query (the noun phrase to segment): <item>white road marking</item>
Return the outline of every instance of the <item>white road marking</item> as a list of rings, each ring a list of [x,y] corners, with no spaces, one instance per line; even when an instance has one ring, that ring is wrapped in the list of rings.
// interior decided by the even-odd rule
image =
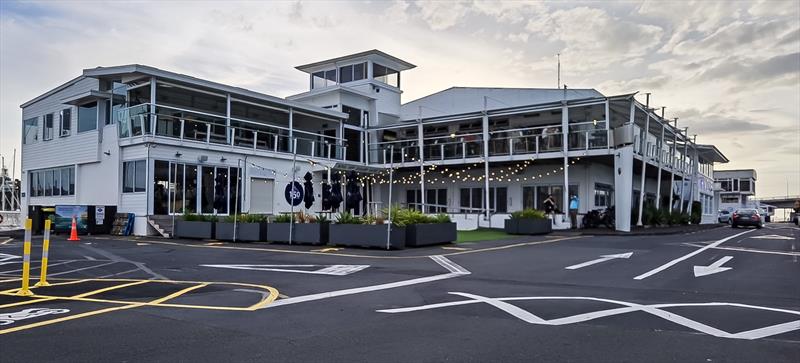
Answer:
[[[749,237],[752,239],[762,239],[781,240],[794,240],[794,238],[780,235],[772,234],[774,235],[764,235]]]
[[[149,268],[143,263],[130,260],[107,251],[97,248],[89,246],[82,246],[83,248],[96,253],[107,258],[112,261],[129,263],[134,265],[141,270],[151,276],[150,280],[151,279],[155,279],[170,280],[162,275],[155,272]]]
[[[75,272],[87,270],[101,267],[117,263],[116,261],[110,261],[112,262],[108,262],[97,265],[81,268],[62,272],[54,273],[48,273],[48,277],[54,276],[58,276],[67,274]]]
[[[695,277],[699,277],[713,274],[733,269],[730,267],[723,267],[721,266],[734,257],[732,256],[725,256],[708,266],[694,266],[693,272]]]
[[[7,261],[19,258],[22,256],[8,254],[0,253],[0,262]]]
[[[791,256],[800,256],[800,252],[792,252],[776,251],[756,249],[752,248],[738,247],[731,247],[719,246],[712,249],[734,251],[755,253],[770,254],[782,255]],[[691,247],[703,247],[703,244],[695,243],[683,243],[683,245]]]
[[[294,297],[278,300],[261,308],[262,309],[274,308],[274,307],[299,303],[362,293],[389,289],[436,281],[468,275],[470,272],[446,258],[442,256],[431,256],[429,257],[450,271],[450,272],[443,274],[401,281],[362,287],[320,293]]]
[[[84,255],[83,257],[88,260],[92,260],[92,261],[96,260],[96,259],[90,256],[88,256]]]
[[[34,318],[47,315],[54,314],[61,314],[66,313],[70,311],[69,309],[60,309],[38,308],[34,308],[30,309],[26,309],[16,312],[8,313],[4,313],[0,314],[0,326],[5,325],[9,325],[15,323],[16,321]]]
[[[688,254],[673,260],[665,264],[638,276],[634,277],[635,280],[641,280],[648,277],[667,269],[672,266],[676,264],[692,257],[708,249],[716,247],[725,242],[732,239],[750,232],[755,230],[749,230],[719,240],[699,249]]]
[[[61,265],[68,264],[73,262],[82,261],[80,260],[67,260],[65,261],[53,263],[48,263],[48,267],[56,266]],[[21,267],[20,269],[5,271],[0,272],[0,274],[8,274],[22,271]],[[42,266],[31,266],[30,269],[33,270],[38,269]],[[31,262],[35,262],[37,261],[33,261]]]
[[[348,275],[370,267],[370,265],[272,265],[250,264],[203,264],[199,266],[207,267],[249,270],[266,271],[311,274],[342,276]],[[303,270],[298,268],[319,268],[315,270]]]
[[[602,298],[565,296],[515,297],[492,298],[461,292],[448,292],[451,294],[469,298],[465,300],[402,308],[377,310],[377,312],[394,314],[442,308],[446,307],[480,303],[488,304],[505,312],[529,324],[556,326],[579,323],[605,317],[640,311],[647,313],[700,332],[722,338],[751,340],[767,337],[800,329],[800,320],[796,320],[756,329],[735,333],[731,333],[684,317],[673,312],[661,310],[665,308],[678,307],[705,307],[728,306],[785,313],[800,316],[800,311],[797,311],[734,303],[683,303],[646,305]],[[620,305],[623,307],[579,314],[547,320],[507,302],[525,300],[577,300],[596,301]]]
[[[600,258],[582,263],[565,267],[565,269],[572,270],[578,269],[607,261],[615,259],[627,259],[632,256],[633,252],[626,253],[609,255],[601,255]]]

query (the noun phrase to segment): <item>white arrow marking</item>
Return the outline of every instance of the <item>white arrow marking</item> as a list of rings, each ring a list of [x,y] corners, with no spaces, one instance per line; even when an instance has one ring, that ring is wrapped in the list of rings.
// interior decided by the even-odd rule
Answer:
[[[720,267],[725,263],[733,258],[732,256],[725,256],[708,266],[694,266],[694,273],[695,277],[698,277],[708,275],[725,271],[732,269],[731,267]]]
[[[604,255],[600,256],[601,258],[589,261],[583,263],[565,267],[565,269],[573,270],[585,267],[614,259],[627,259],[631,257],[634,252],[630,252],[626,253],[609,255]]]
[[[782,240],[792,240],[795,238],[780,235],[776,235],[774,234],[772,235],[767,235],[750,237],[750,238],[755,239],[763,239]]]
[[[264,271],[287,272],[324,275],[343,276],[358,272],[371,266],[369,265],[259,265],[237,264],[210,264],[208,265],[199,265],[205,267],[225,268],[234,269],[253,270]],[[288,269],[291,268],[320,268],[315,270],[308,270]]]

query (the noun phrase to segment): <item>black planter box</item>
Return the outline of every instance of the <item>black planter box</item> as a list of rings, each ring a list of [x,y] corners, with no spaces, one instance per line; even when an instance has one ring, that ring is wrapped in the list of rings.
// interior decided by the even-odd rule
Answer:
[[[431,223],[427,224],[414,224],[406,226],[406,246],[413,247],[423,246],[454,242],[457,238],[457,232],[456,223]]]
[[[529,219],[525,218],[521,219],[510,218],[505,220],[505,232],[509,234],[528,235],[547,234],[552,232],[552,223],[550,219]]]
[[[200,221],[185,221],[179,219],[175,221],[174,232],[175,237],[181,238],[202,239],[210,239],[214,237],[214,229],[216,222]]]
[[[329,244],[336,245],[381,248],[385,249],[387,245],[387,225],[337,224],[331,224]],[[390,249],[404,249],[406,242],[406,227],[400,227],[392,226],[390,240]]]
[[[296,244],[324,245],[328,243],[328,235],[329,223],[295,223],[292,232],[292,239],[291,243]],[[289,243],[290,223],[269,223],[266,232],[266,240],[272,242],[285,243]]]
[[[267,236],[267,222],[261,222],[259,223],[236,223],[236,241],[249,242],[266,240]],[[215,238],[219,240],[234,241],[234,222],[217,222],[215,228]]]

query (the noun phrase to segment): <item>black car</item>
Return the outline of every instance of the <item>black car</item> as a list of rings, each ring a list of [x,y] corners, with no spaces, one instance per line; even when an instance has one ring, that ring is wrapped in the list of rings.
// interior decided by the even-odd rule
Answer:
[[[731,216],[731,224],[732,228],[736,228],[739,226],[754,226],[759,229],[764,226],[764,220],[756,209],[739,209],[734,212]]]

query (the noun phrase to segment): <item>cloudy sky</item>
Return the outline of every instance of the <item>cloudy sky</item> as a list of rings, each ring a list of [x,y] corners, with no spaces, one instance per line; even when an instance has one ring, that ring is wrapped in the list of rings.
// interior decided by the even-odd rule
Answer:
[[[20,104],[74,77],[85,68],[135,63],[145,64],[279,96],[301,93],[307,86],[307,78],[293,66],[376,47],[419,66],[403,75],[404,102],[453,86],[556,87],[556,53],[562,53],[562,79],[570,88],[595,88],[604,93],[652,92],[651,105],[667,107],[667,117],[680,117],[680,123],[698,135],[698,143],[715,143],[732,162],[717,168],[756,168],[759,176],[758,195],[779,195],[800,193],[800,6],[798,1],[678,1],[547,3],[462,1],[282,2],[152,2],[119,3],[52,1],[41,3],[0,2],[0,153],[9,159],[13,149],[19,147],[21,117]]]

